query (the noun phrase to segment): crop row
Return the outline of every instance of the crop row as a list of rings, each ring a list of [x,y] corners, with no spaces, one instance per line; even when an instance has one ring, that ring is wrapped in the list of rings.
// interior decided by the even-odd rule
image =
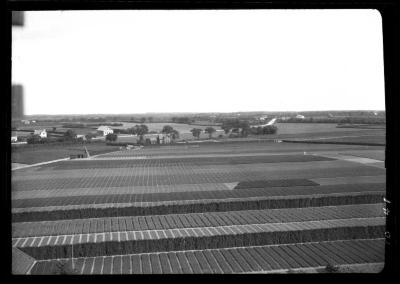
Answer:
[[[69,174],[58,175],[48,179],[38,179],[12,180],[12,191],[45,190],[83,188],[151,186],[156,187],[164,185],[191,184],[224,183],[258,180],[263,180],[304,179],[330,177],[363,176],[384,175],[386,170],[375,167],[370,167],[347,162],[347,166],[344,166],[345,162],[337,163],[336,162],[329,165],[315,165],[308,167],[282,166],[273,167],[265,166],[265,168],[251,169],[224,170],[219,172],[217,168],[213,171],[206,173],[199,171],[182,168],[181,172],[172,173],[168,167],[164,167],[165,174],[154,174],[153,168],[149,167],[138,171],[134,169],[123,170],[126,174],[117,175],[119,173],[109,174],[100,174],[94,173],[81,177],[69,177]]]
[[[319,185],[319,184],[310,180],[304,179],[285,179],[281,180],[261,180],[243,181],[238,183],[234,188],[235,189],[261,188],[278,187],[304,186],[315,186]]]
[[[18,208],[77,205],[88,204],[108,204],[129,203],[158,202],[180,200],[201,200],[256,197],[267,196],[282,196],[299,195],[318,194],[341,193],[376,191],[386,191],[386,183],[367,183],[365,184],[331,185],[317,186],[276,187],[264,188],[248,188],[237,190],[198,191],[186,192],[154,193],[144,194],[118,194],[102,195],[76,196],[51,197],[43,198],[21,199],[12,200],[12,208]]]
[[[88,196],[95,195],[103,195],[136,194],[162,193],[183,192],[193,192],[208,191],[231,190],[238,183],[209,183],[205,184],[185,184],[171,185],[149,186],[138,186],[116,187],[83,188],[58,189],[48,190],[12,191],[12,200],[23,199],[30,199],[54,197]]]
[[[161,230],[179,228],[212,227],[238,225],[272,223],[299,222],[317,220],[323,220],[378,217],[384,217],[381,204],[364,205],[331,206],[325,207],[314,207],[290,209],[279,209],[257,210],[203,213],[179,214],[145,216],[133,217],[122,217],[100,218],[41,222],[17,223],[12,223],[12,234],[13,238],[44,236],[50,235],[85,234],[93,233],[135,231],[154,230]]]
[[[75,169],[98,168],[120,168],[131,167],[135,165],[144,166],[153,166],[151,167],[174,165],[178,163],[193,165],[208,165],[231,164],[266,163],[297,162],[324,161],[331,161],[335,159],[311,155],[255,155],[253,156],[238,156],[216,157],[198,157],[194,158],[190,157],[185,158],[183,157],[175,158],[173,157],[161,159],[132,159],[126,160],[122,159],[112,160],[103,160],[99,159],[85,160],[72,162],[66,161],[59,162],[52,165],[52,170],[63,169]]]
[[[57,179],[61,179],[66,177],[71,178],[83,178],[107,176],[126,177],[132,176],[137,176],[137,177],[149,174],[157,176],[184,174],[186,175],[193,174],[207,174],[211,175],[215,173],[221,174],[247,172],[265,172],[266,169],[271,171],[276,168],[277,164],[273,166],[269,164],[261,163],[246,164],[202,166],[194,165],[185,165],[181,163],[178,163],[173,165],[159,166],[141,166],[133,165],[132,167],[104,168],[97,168],[59,170],[55,171],[51,170],[30,172],[26,171],[17,171],[13,173],[12,180],[15,181],[24,181]],[[301,168],[314,169],[321,167],[328,168],[334,168],[343,167],[352,168],[355,166],[339,160],[337,160],[330,162],[325,161],[311,162],[305,162],[301,164]],[[288,170],[292,170],[299,169],[299,164],[295,163],[280,163],[278,167]]]
[[[302,222],[296,223],[247,225],[209,228],[161,230],[134,232],[117,232],[97,234],[73,235],[20,239],[14,245],[27,254],[37,259],[51,259],[68,258],[72,256],[72,249],[75,257],[99,256],[170,251],[251,246],[310,242],[334,240],[383,238],[385,230],[384,218],[373,218],[369,219],[356,219]]]
[[[45,221],[54,220],[77,219],[129,216],[159,215],[174,214],[183,214],[201,212],[216,212],[267,209],[330,206],[357,204],[366,204],[381,203],[385,193],[384,191],[374,192],[319,195],[315,194],[300,196],[285,196],[264,198],[262,197],[257,198],[221,200],[182,201],[151,203],[123,204],[106,204],[78,206],[73,206],[26,208],[18,208],[12,209],[12,222],[19,222]]]
[[[230,190],[234,189],[238,185],[238,181],[231,183],[216,183],[194,184],[161,185],[159,186],[138,186],[116,187],[79,188],[60,189],[56,189],[21,191],[12,191],[12,200],[21,199],[30,199],[54,197],[88,196],[95,195],[107,195],[134,194],[162,193],[183,192],[209,191]],[[317,184],[322,185],[340,185],[366,183],[386,183],[386,175],[379,175],[377,176],[355,176],[345,177],[323,178],[315,178],[311,180]],[[283,186],[286,180],[278,180]],[[274,182],[277,180],[263,180],[266,182]],[[292,182],[292,179],[287,179],[288,184]]]
[[[355,240],[312,243],[238,248],[218,249],[140,254],[95,257],[74,259],[74,267],[78,274],[126,274],[171,273],[176,274],[187,273],[235,273],[258,272],[285,270],[296,268],[318,267],[332,265],[367,263],[376,263],[384,261],[384,239],[374,240]],[[52,274],[58,272],[57,264],[61,262],[55,260],[37,262],[31,270],[31,274]],[[67,266],[72,267],[72,260],[68,258]]]

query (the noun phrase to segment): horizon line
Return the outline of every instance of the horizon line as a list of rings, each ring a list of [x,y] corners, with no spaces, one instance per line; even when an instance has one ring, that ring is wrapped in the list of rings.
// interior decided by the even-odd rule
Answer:
[[[300,110],[286,111],[282,110],[272,111],[221,111],[217,112],[213,111],[203,112],[186,112],[182,111],[182,112],[178,111],[172,112],[154,112],[132,113],[90,113],[84,114],[80,113],[72,114],[27,114],[24,116],[77,116],[98,115],[107,116],[114,115],[135,115],[158,114],[204,114],[219,113],[223,114],[236,113],[268,113],[285,112],[289,113],[310,112],[356,112],[360,111],[379,112],[385,112],[385,109],[360,109],[356,110],[352,109],[350,110]]]

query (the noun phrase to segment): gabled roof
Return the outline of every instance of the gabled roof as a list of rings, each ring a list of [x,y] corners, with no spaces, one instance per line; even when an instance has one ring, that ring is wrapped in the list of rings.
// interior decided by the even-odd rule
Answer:
[[[108,126],[100,126],[100,128],[99,126],[97,130],[100,131],[112,130],[113,129]]]

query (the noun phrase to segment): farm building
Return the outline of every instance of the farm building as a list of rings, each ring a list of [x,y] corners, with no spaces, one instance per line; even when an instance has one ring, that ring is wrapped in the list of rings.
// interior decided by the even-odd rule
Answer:
[[[145,139],[149,139],[152,145],[153,144],[157,144],[159,140],[160,145],[161,144],[167,144],[171,143],[172,139],[170,134],[148,134],[144,136]]]
[[[97,129],[97,133],[98,131],[101,135],[105,136],[114,132],[113,129],[109,128],[111,127],[105,126],[101,126]]]
[[[37,129],[39,130],[34,130],[34,135],[38,135],[42,138],[47,138],[47,133],[46,129]]]
[[[17,135],[12,134],[11,138],[11,142],[17,142],[18,139]]]
[[[296,119],[305,119],[305,116],[303,115],[298,114],[297,116],[296,114]]]

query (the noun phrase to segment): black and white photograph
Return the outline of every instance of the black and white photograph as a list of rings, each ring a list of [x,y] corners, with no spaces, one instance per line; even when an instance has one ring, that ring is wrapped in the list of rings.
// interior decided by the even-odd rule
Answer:
[[[11,167],[10,173],[12,275],[189,274],[267,274],[380,273],[385,265],[388,205],[386,182],[386,123],[383,25],[380,12],[373,9],[137,9],[115,10],[30,10],[12,12],[11,41]]]

